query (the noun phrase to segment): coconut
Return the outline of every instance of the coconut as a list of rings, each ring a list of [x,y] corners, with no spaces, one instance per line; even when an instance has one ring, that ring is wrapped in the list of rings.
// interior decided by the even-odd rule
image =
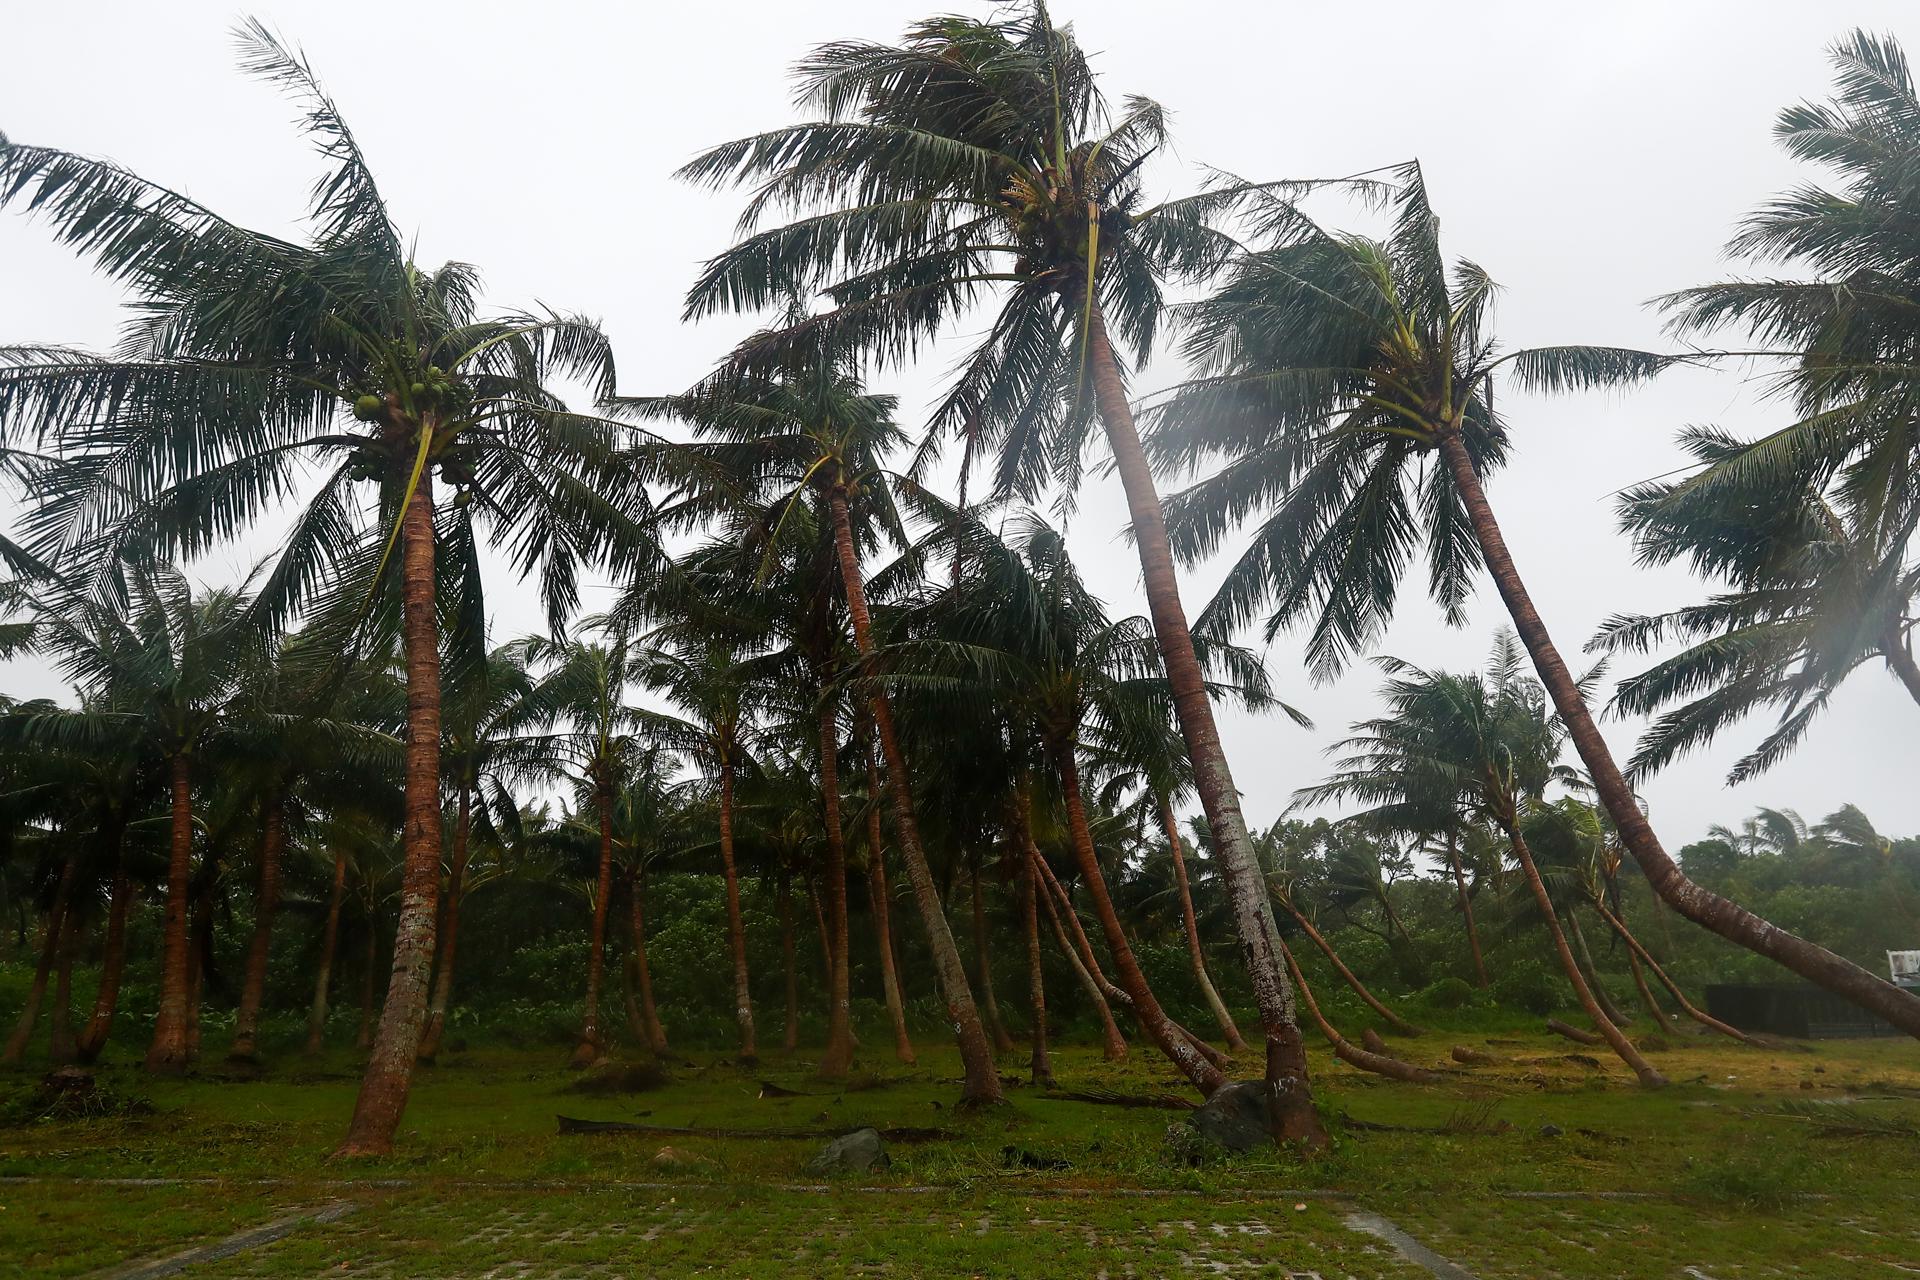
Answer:
[[[353,403],[353,411],[356,418],[363,421],[373,421],[381,416],[385,408],[385,402],[382,397],[372,394],[359,396]]]

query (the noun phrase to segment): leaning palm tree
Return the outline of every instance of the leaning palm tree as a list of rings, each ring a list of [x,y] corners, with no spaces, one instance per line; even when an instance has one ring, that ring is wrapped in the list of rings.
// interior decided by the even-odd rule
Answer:
[[[1920,999],[1693,882],[1662,847],[1598,728],[1587,701],[1530,598],[1486,495],[1483,480],[1507,455],[1507,429],[1492,405],[1496,380],[1523,391],[1554,392],[1631,384],[1669,367],[1677,357],[1606,347],[1548,347],[1501,351],[1490,328],[1495,283],[1481,267],[1464,259],[1448,271],[1420,169],[1410,164],[1400,174],[1385,239],[1329,233],[1291,204],[1275,202],[1264,217],[1273,245],[1243,258],[1218,293],[1193,307],[1187,349],[1200,373],[1169,400],[1155,447],[1162,461],[1182,468],[1222,458],[1227,464],[1168,503],[1169,523],[1182,554],[1197,559],[1213,552],[1240,522],[1257,517],[1260,526],[1202,616],[1201,626],[1233,629],[1264,614],[1267,635],[1307,621],[1309,665],[1328,678],[1383,632],[1410,562],[1424,549],[1430,593],[1451,621],[1462,622],[1475,573],[1484,563],[1611,820],[1656,893],[1681,914],[1920,1035]]]
[[[194,763],[231,710],[241,672],[256,665],[260,633],[251,623],[251,600],[239,590],[198,591],[176,568],[121,566],[126,607],[92,598],[62,578],[29,587],[17,583],[6,602],[23,614],[21,644],[49,658],[57,669],[80,686],[86,699],[78,710],[33,703],[12,713],[15,740],[58,749],[124,749],[141,743],[164,761],[170,809],[170,833],[159,1008],[146,1065],[151,1072],[178,1073],[187,1067],[189,1006],[188,908],[194,844]]]
[[[49,148],[0,142],[0,201],[22,203],[134,297],[135,315],[119,353],[108,359],[69,349],[10,349],[0,355],[0,443],[51,442],[64,457],[23,526],[36,555],[110,567],[120,555],[193,554],[247,530],[313,468],[319,477],[261,582],[252,612],[274,627],[316,608],[350,654],[347,634],[371,619],[403,635],[408,688],[406,860],[400,922],[381,1027],[342,1155],[386,1153],[404,1109],[425,1009],[440,866],[439,614],[453,620],[454,652],[478,653],[483,615],[479,547],[491,540],[523,574],[538,573],[541,597],[556,627],[574,607],[583,565],[631,572],[650,555],[642,523],[644,469],[617,459],[621,427],[567,411],[554,382],[574,378],[599,397],[612,394],[614,369],[606,339],[590,321],[551,313],[480,314],[475,269],[457,262],[431,270],[413,262],[357,140],[305,61],[255,21],[239,29],[242,68],[290,92],[329,169],[313,190],[309,234],[297,242],[241,227],[174,191],[104,162]],[[451,503],[436,505],[439,486],[456,491]]]
[[[1849,530],[1879,545],[1906,540],[1920,499],[1912,474],[1920,442],[1920,387],[1915,358],[1920,352],[1913,316],[1920,299],[1920,215],[1912,178],[1920,157],[1920,98],[1910,65],[1896,40],[1857,29],[1831,48],[1837,91],[1828,103],[1796,103],[1778,116],[1774,135],[1792,157],[1824,168],[1838,187],[1806,183],[1771,199],[1746,219],[1728,247],[1729,255],[1768,270],[1768,277],[1727,280],[1681,291],[1661,300],[1676,333],[1689,335],[1729,328],[1744,329],[1763,346],[1754,356],[1778,361],[1773,385],[1797,410],[1796,421],[1747,445],[1689,480],[1690,489],[1830,486]]]
[[[1839,686],[1862,665],[1881,660],[1916,702],[1920,702],[1920,675],[1909,642],[1920,570],[1908,557],[1913,520],[1888,533],[1850,521],[1840,494],[1824,494],[1813,478],[1758,474],[1741,461],[1750,444],[1709,429],[1689,429],[1681,443],[1701,466],[1693,476],[1637,485],[1620,500],[1622,523],[1633,535],[1641,564],[1665,564],[1681,559],[1724,588],[1703,602],[1658,615],[1613,615],[1589,644],[1589,650],[1642,653],[1677,639],[1687,647],[1619,683],[1611,707],[1626,715],[1658,715],[1630,760],[1629,777],[1645,777],[1762,707],[1778,710],[1778,723],[1730,771],[1729,784],[1758,775],[1796,747]]]
[[[1045,4],[1035,0],[983,20],[941,16],[916,23],[898,45],[849,41],[820,46],[798,66],[799,98],[813,119],[711,149],[681,171],[694,182],[754,185],[739,244],[710,261],[688,297],[688,315],[776,306],[795,290],[825,289],[833,309],[749,342],[737,354],[741,361],[776,360],[797,344],[863,351],[885,360],[907,358],[989,300],[999,308],[934,413],[927,450],[958,434],[965,442],[964,471],[979,450],[999,444],[995,486],[1032,498],[1052,473],[1077,486],[1082,443],[1097,412],[1127,494],[1154,628],[1232,902],[1265,1032],[1276,1133],[1317,1142],[1324,1138],[1310,1104],[1305,1057],[1280,948],[1183,610],[1153,480],[1135,428],[1118,339],[1137,364],[1153,349],[1167,281],[1206,275],[1226,260],[1234,242],[1217,228],[1252,190],[1238,183],[1156,205],[1145,200],[1141,168],[1169,139],[1161,106],[1136,96],[1112,110],[1070,29],[1055,26]],[[776,209],[797,220],[761,230]]]
[[[1542,686],[1520,674],[1520,651],[1511,634],[1503,632],[1497,639],[1485,672],[1463,675],[1427,671],[1391,657],[1378,660],[1389,677],[1381,692],[1388,714],[1354,725],[1354,735],[1331,749],[1343,753],[1333,777],[1301,795],[1314,804],[1356,799],[1371,803],[1392,802],[1394,792],[1379,781],[1399,763],[1421,775],[1446,776],[1476,813],[1499,827],[1522,870],[1569,983],[1595,1026],[1645,1086],[1658,1087],[1666,1082],[1603,1010],[1573,955],[1548,888],[1530,848],[1525,826],[1550,784],[1570,781],[1570,773],[1558,762],[1566,732],[1548,708]]]

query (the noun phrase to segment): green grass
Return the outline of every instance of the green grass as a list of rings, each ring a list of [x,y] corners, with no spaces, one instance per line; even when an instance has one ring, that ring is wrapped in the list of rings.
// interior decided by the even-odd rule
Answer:
[[[1282,1151],[1188,1165],[1166,1139],[1177,1112],[1092,1105],[1018,1086],[1005,1107],[957,1115],[958,1063],[951,1051],[927,1048],[916,1071],[870,1051],[862,1065],[880,1087],[842,1090],[810,1081],[810,1062],[773,1058],[750,1070],[704,1053],[658,1090],[610,1097],[568,1093],[563,1050],[474,1050],[420,1071],[395,1158],[343,1166],[327,1160],[352,1108],[356,1063],[284,1061],[258,1080],[225,1079],[214,1069],[182,1081],[150,1081],[126,1065],[101,1070],[105,1087],[151,1100],[153,1114],[75,1121],[28,1121],[0,1129],[0,1175],[30,1179],[0,1186],[0,1275],[69,1275],[219,1237],[297,1208],[347,1197],[358,1211],[194,1274],[269,1276],[348,1275],[384,1263],[392,1275],[472,1275],[515,1256],[565,1275],[645,1255],[649,1273],[840,1274],[883,1265],[921,1275],[1091,1275],[1120,1258],[1149,1275],[1220,1261],[1253,1274],[1412,1275],[1384,1246],[1342,1225],[1344,1203],[1375,1210],[1482,1277],[1677,1275],[1692,1265],[1717,1278],[1795,1273],[1817,1249],[1825,1276],[1887,1276],[1920,1258],[1915,1144],[1897,1122],[1920,1123],[1920,1044],[1890,1039],[1765,1052],[1686,1038],[1654,1056],[1674,1086],[1647,1093],[1614,1063],[1596,1069],[1569,1059],[1565,1042],[1525,1033],[1436,1032],[1395,1045],[1409,1059],[1440,1067],[1450,1043],[1472,1043],[1509,1059],[1423,1088],[1386,1082],[1316,1056],[1316,1091],[1338,1137],[1334,1151],[1310,1161]],[[892,1169],[838,1180],[830,1192],[795,1190],[820,1139],[558,1134],[555,1114],[673,1126],[841,1130],[863,1124],[947,1128],[951,1139],[891,1146]],[[1147,1047],[1117,1065],[1077,1047],[1056,1055],[1061,1087],[1186,1093]],[[1887,1133],[1831,1134],[1819,1119],[1829,1113],[1896,1121]],[[100,1179],[215,1178],[217,1185],[121,1187]],[[1007,1165],[1008,1146],[1070,1167],[1036,1171]],[[804,1096],[759,1099],[758,1081],[771,1080]],[[656,1161],[663,1145],[683,1153],[678,1166]],[[1023,1076],[1024,1056],[1009,1055],[1002,1070]],[[0,1078],[17,1096],[35,1077]]]

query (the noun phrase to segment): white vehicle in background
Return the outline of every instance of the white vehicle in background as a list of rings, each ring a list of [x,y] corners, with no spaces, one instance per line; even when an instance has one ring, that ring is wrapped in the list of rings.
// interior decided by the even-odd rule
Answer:
[[[1912,990],[1920,990],[1920,950],[1904,950],[1887,952],[1891,980],[1895,985]]]

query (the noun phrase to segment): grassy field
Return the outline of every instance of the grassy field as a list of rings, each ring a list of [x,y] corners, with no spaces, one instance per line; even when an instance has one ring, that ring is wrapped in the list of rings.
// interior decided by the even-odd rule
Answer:
[[[911,1071],[870,1052],[849,1088],[812,1083],[809,1061],[771,1058],[750,1069],[711,1054],[668,1066],[668,1080],[636,1093],[576,1093],[561,1050],[460,1052],[421,1072],[395,1159],[344,1166],[327,1161],[352,1105],[356,1076],[352,1060],[284,1061],[255,1080],[208,1071],[180,1082],[151,1082],[129,1067],[105,1067],[99,1082],[132,1113],[32,1119],[32,1073],[0,1081],[10,1094],[0,1145],[0,1276],[77,1276],[271,1227],[248,1247],[194,1264],[192,1276],[585,1276],[682,1273],[1045,1276],[1215,1274],[1419,1277],[1435,1273],[1376,1234],[1381,1219],[1476,1277],[1895,1277],[1920,1267],[1920,1049],[1912,1040],[1831,1042],[1766,1052],[1683,1037],[1654,1055],[1674,1086],[1648,1094],[1613,1063],[1543,1034],[1436,1031],[1395,1045],[1403,1057],[1454,1071],[1434,1087],[1389,1083],[1317,1057],[1317,1091],[1338,1138],[1334,1151],[1308,1162],[1283,1151],[1194,1161],[1178,1111],[1077,1101],[1064,1093],[1185,1094],[1174,1075],[1142,1047],[1120,1065],[1073,1047],[1056,1056],[1057,1091],[1012,1087],[1008,1107],[956,1115],[957,1059],[934,1049]],[[890,1170],[823,1181],[804,1168],[823,1136],[752,1136],[772,1129],[822,1134],[865,1125],[942,1132],[890,1144]],[[555,1116],[741,1134],[561,1134]],[[1499,1065],[1455,1069],[1445,1056],[1455,1042],[1499,1055]],[[1009,1055],[1002,1070],[1024,1080],[1024,1055]],[[762,1081],[798,1095],[762,1098]]]

